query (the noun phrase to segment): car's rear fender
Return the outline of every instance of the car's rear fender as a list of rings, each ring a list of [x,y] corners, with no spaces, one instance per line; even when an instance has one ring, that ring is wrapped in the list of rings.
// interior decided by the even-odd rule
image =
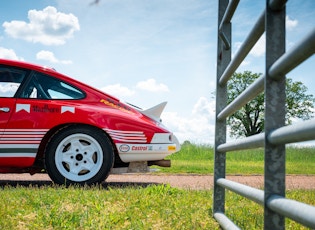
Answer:
[[[80,126],[89,127],[92,129],[96,129],[100,130],[107,136],[111,143],[114,150],[115,158],[115,162],[117,161],[121,161],[119,156],[118,153],[116,146],[113,141],[111,137],[102,129],[98,127],[92,125],[81,123],[65,123],[67,124],[62,124],[52,128],[46,133],[41,142],[37,153],[35,161],[34,166],[38,166],[44,168],[44,156],[46,147],[50,140],[54,134],[62,129],[69,128],[72,126]]]

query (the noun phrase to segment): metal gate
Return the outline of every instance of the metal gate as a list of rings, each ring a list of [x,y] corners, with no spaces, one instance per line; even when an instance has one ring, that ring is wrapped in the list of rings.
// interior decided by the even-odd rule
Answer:
[[[240,0],[219,0],[218,29],[217,64],[216,116],[215,141],[214,188],[213,206],[214,217],[224,229],[240,229],[225,214],[225,190],[227,189],[260,204],[264,209],[264,229],[272,230],[285,229],[285,216],[308,227],[315,228],[315,207],[310,205],[285,198],[285,144],[311,140],[315,140],[315,120],[306,121],[295,125],[285,126],[285,75],[315,53],[315,27],[294,47],[286,52],[285,47],[285,32],[286,0],[266,0],[266,7],[245,40],[233,59],[231,59],[231,20]],[[259,147],[264,147],[264,191],[225,179],[226,165],[226,152]],[[226,142],[226,118],[264,91],[265,95],[265,128],[264,133],[231,142]],[[227,82],[265,31],[266,37],[266,50],[265,73],[259,78],[231,103],[227,105]]]

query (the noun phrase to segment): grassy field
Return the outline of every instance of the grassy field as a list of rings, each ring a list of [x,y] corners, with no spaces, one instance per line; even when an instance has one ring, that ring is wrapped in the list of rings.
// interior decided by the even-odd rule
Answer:
[[[166,168],[154,167],[159,169],[160,172],[173,173],[185,173],[208,174],[213,174],[214,158],[214,151],[212,146],[187,144],[182,146],[182,150],[179,152],[172,155],[168,158],[172,161],[172,168]],[[251,150],[229,152],[226,154],[227,160],[226,170],[227,174],[250,175],[259,174],[263,174],[264,168],[264,149],[253,149]],[[289,147],[286,151],[286,174],[308,174],[315,175],[315,148],[299,148]]]
[[[0,186],[0,229],[220,229],[217,223],[212,217],[212,190],[202,190],[198,191],[173,188],[167,185],[152,185],[145,187],[134,186],[124,187],[105,187],[101,186],[87,187],[40,186],[7,186]],[[204,174],[213,172],[213,149],[207,146],[185,145],[181,152],[172,156],[173,168],[168,172],[193,173]],[[263,208],[257,204],[233,193],[226,191],[226,213],[241,229],[263,229]],[[262,174],[262,151],[249,151],[244,152],[228,154],[229,174]],[[315,174],[314,160],[314,149],[287,149],[287,168],[292,173]],[[315,205],[315,190],[291,190],[285,195],[289,198]],[[307,229],[292,221],[286,219],[286,229]],[[294,164],[303,166],[303,172]]]

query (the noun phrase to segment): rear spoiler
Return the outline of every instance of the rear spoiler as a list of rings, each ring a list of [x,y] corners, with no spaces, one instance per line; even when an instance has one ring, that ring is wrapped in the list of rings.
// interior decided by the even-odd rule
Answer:
[[[159,104],[148,109],[144,110],[138,110],[138,111],[154,120],[158,122],[162,122],[161,121],[160,117],[167,103],[168,102],[163,102]]]

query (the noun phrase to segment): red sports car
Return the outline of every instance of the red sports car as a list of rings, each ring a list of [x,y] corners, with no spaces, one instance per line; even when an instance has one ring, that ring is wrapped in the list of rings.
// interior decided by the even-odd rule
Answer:
[[[180,146],[176,137],[161,124],[160,116],[166,104],[162,103],[150,109],[143,110],[130,104],[124,103],[118,99],[103,92],[59,73],[53,69],[24,62],[0,59],[0,173],[30,173],[47,172],[54,182],[60,184],[92,184],[104,181],[110,173],[146,169],[151,165],[169,166],[170,162],[163,159],[167,156],[180,150]]]

